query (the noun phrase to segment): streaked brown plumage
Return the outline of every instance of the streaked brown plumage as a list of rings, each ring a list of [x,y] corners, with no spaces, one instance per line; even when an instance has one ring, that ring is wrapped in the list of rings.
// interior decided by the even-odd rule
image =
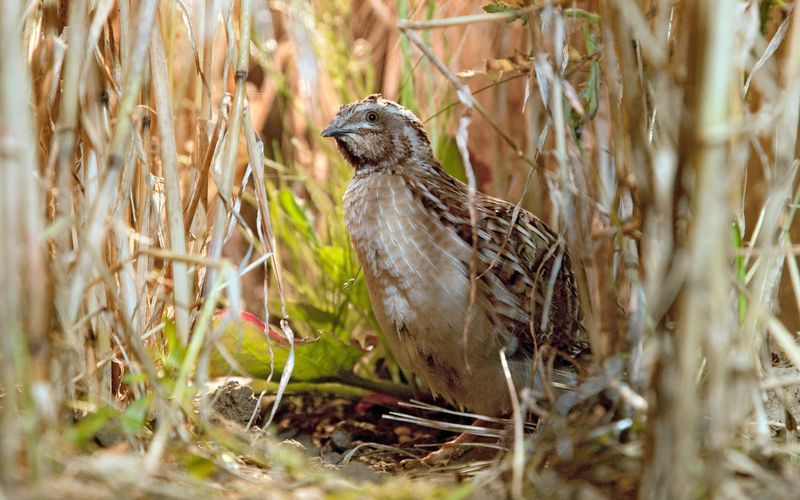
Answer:
[[[515,205],[477,192],[477,291],[466,341],[463,334],[470,296],[470,264],[473,254],[467,186],[444,171],[436,160],[421,122],[408,109],[375,95],[343,107],[321,135],[335,138],[339,151],[356,170],[345,195],[344,216],[357,256],[364,270],[374,312],[397,359],[404,368],[419,375],[436,394],[457,405],[483,414],[496,415],[510,412],[510,400],[498,352],[504,347],[516,388],[533,385],[532,360],[538,346],[547,344],[570,357],[587,352],[569,256],[565,253],[563,242],[542,221],[523,209],[514,217]]]

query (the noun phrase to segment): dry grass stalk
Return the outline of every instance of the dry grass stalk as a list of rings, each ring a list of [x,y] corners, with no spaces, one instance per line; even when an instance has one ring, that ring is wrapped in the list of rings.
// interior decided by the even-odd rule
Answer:
[[[0,298],[0,483],[14,486],[58,473],[65,492],[75,491],[75,478],[87,478],[102,491],[116,491],[103,475],[119,466],[153,473],[149,493],[180,494],[168,480],[187,481],[183,471],[159,472],[164,463],[192,457],[224,465],[224,453],[239,453],[280,479],[290,478],[272,444],[207,424],[207,401],[195,416],[192,398],[208,379],[208,358],[219,334],[209,322],[218,300],[232,312],[251,307],[268,320],[277,316],[287,338],[335,329],[347,339],[363,341],[375,332],[341,222],[339,198],[350,173],[314,131],[339,105],[378,89],[430,119],[427,124],[445,166],[469,177],[470,185],[531,208],[563,232],[566,247],[580,268],[579,282],[596,368],[569,402],[551,407],[523,392],[519,409],[548,417],[522,439],[520,426],[503,447],[516,450],[507,461],[473,468],[475,488],[494,484],[516,496],[583,494],[660,496],[780,494],[799,482],[788,462],[797,456],[795,420],[778,421],[768,408],[799,384],[800,348],[791,310],[800,318],[800,273],[798,269],[798,114],[800,106],[800,11],[771,2],[688,0],[538,1],[496,13],[479,13],[480,4],[453,2],[272,2],[232,1],[158,2],[154,0],[0,2],[0,93],[0,274],[6,284]],[[104,468],[99,456],[68,464],[82,442],[73,436],[105,411],[117,419],[141,404],[146,418],[119,441],[131,452]],[[396,413],[390,417],[418,425],[455,426]],[[321,327],[300,305],[336,318]],[[375,349],[358,368],[368,373],[383,353]],[[497,438],[511,437],[502,429],[472,429]],[[382,361],[397,382],[401,377],[390,361]],[[198,480],[192,491],[217,491]],[[498,483],[498,472],[508,472],[511,483]],[[241,182],[249,163],[254,182]],[[342,259],[331,272],[331,256]]]

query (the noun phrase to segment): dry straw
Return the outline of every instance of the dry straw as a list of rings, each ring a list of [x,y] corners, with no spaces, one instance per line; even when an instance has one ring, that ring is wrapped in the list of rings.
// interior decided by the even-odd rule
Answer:
[[[190,496],[222,491],[218,479],[196,479],[205,463],[229,472],[224,487],[247,495],[249,485],[296,488],[313,483],[314,494],[344,487],[342,480],[320,472],[263,436],[209,423],[210,403],[203,394],[219,334],[210,320],[218,304],[235,316],[247,307],[290,339],[326,330],[362,343],[376,331],[342,225],[339,199],[350,173],[316,131],[340,104],[380,89],[424,117],[445,166],[464,174],[472,188],[520,202],[558,228],[579,272],[577,278],[594,355],[592,371],[570,398],[550,403],[555,391],[521,392],[511,423],[478,430],[507,452],[506,457],[459,470],[472,477],[470,489],[519,497],[588,495],[684,498],[695,496],[788,495],[796,491],[800,316],[798,136],[800,105],[800,11],[792,2],[723,0],[589,0],[510,2],[439,2],[303,2],[103,0],[0,1],[0,346],[0,493],[77,492],[85,481],[100,494],[135,488],[140,495]],[[399,382],[399,369],[378,348],[356,367],[363,379],[380,363]],[[457,430],[456,424],[394,412],[391,419]],[[114,458],[94,446],[109,435],[120,451]],[[534,429],[522,424],[525,414],[545,416]],[[290,381],[287,369],[276,383],[280,394]]]

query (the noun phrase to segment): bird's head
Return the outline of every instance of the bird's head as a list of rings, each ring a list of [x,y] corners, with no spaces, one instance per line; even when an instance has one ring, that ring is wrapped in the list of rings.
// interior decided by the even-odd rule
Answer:
[[[321,133],[322,137],[334,137],[341,154],[357,171],[363,169],[378,170],[410,160],[429,160],[432,156],[430,144],[421,121],[409,110],[392,101],[382,98],[380,94],[373,94],[362,100],[342,106],[335,117]]]

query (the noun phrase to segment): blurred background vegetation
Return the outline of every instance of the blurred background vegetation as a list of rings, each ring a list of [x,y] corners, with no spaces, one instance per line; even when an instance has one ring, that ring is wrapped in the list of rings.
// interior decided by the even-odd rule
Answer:
[[[253,494],[267,486],[278,494],[468,495],[491,483],[495,494],[569,496],[574,494],[655,497],[791,495],[799,481],[797,440],[800,314],[798,140],[800,96],[800,10],[783,0],[274,1],[256,0],[5,0],[0,6],[0,268],[4,286],[0,298],[0,495],[130,494],[176,496]],[[223,426],[211,418],[208,382],[226,374],[250,375],[263,381],[270,404],[280,405],[276,394],[325,383],[324,390],[379,390],[404,396],[416,388],[413,374],[402,373],[384,348],[341,217],[341,198],[352,172],[319,132],[341,105],[375,92],[406,105],[423,120],[442,166],[463,180],[474,174],[478,189],[528,208],[565,236],[576,268],[595,359],[594,377],[580,399],[603,392],[611,403],[598,412],[557,413],[481,478],[457,487],[400,479],[366,486],[321,469],[264,434]],[[454,140],[466,116],[469,154],[462,158]],[[467,86],[475,101],[458,94],[458,86]]]

